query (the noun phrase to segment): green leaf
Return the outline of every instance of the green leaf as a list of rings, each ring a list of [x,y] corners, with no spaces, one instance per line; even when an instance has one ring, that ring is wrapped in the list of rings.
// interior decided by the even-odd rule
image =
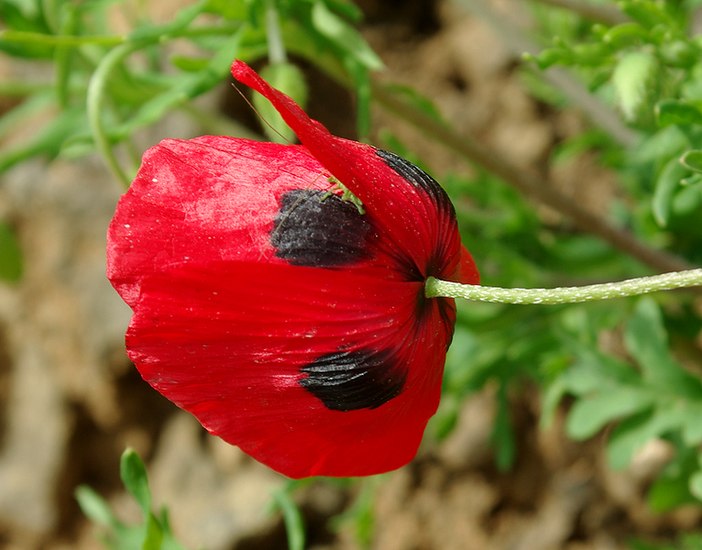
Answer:
[[[170,22],[162,25],[144,25],[137,28],[131,32],[128,36],[129,41],[140,42],[152,42],[162,40],[166,37],[176,34],[190,25],[190,23],[204,11],[208,4],[205,0],[199,0],[192,5],[184,7],[171,18]]]
[[[629,352],[638,362],[645,380],[660,392],[667,393],[676,397],[686,397],[694,399],[702,399],[702,380],[684,371],[672,356],[668,347],[668,341],[659,307],[653,299],[647,297],[639,300],[633,316],[627,325],[624,336],[625,344]]]
[[[54,55],[54,62],[56,69],[56,90],[59,103],[63,109],[69,104],[69,87],[72,70],[72,62],[75,52],[72,48],[62,47],[56,47]],[[77,33],[79,20],[78,15],[78,11],[74,5],[67,3],[62,6],[62,20],[59,32],[64,35],[71,35]]]
[[[580,396],[596,393],[601,390],[606,383],[610,386],[626,386],[638,384],[639,377],[635,370],[629,364],[610,356],[606,356],[592,349],[587,345],[571,343],[577,355],[577,362],[563,374],[562,379],[569,393]]]
[[[10,282],[17,282],[21,277],[23,269],[22,255],[20,247],[14,233],[8,225],[0,222],[0,280],[4,280]]]
[[[87,126],[85,111],[77,107],[60,112],[58,116],[36,131],[36,135],[26,143],[14,149],[0,153],[0,173],[21,162],[33,156],[40,155],[45,155],[53,159],[60,151],[62,144],[73,135]]]
[[[684,100],[670,99],[666,99],[657,103],[655,110],[658,123],[661,127],[672,125],[686,126],[702,124],[702,112],[697,104]]]
[[[685,418],[685,412],[678,408],[662,408],[636,415],[621,422],[612,432],[607,449],[607,453],[611,466],[616,469],[621,469],[627,466],[636,452],[650,440],[668,433],[680,427]]]
[[[306,536],[304,523],[302,515],[297,505],[291,497],[289,488],[272,492],[275,504],[282,514],[288,539],[288,546],[289,550],[304,550]]]
[[[698,500],[702,501],[702,469],[693,474],[690,478],[689,483],[689,490],[692,495]]]
[[[661,56],[665,63],[674,67],[678,67],[690,70],[694,70],[693,68],[698,62],[700,58],[700,48],[694,42],[687,40],[681,40],[667,41],[662,44],[659,50]]]
[[[206,69],[209,62],[208,58],[179,55],[174,55],[169,59],[172,65],[184,72],[198,72]]]
[[[688,169],[698,173],[702,173],[702,150],[698,149],[696,150],[692,150],[685,153],[679,161]]]
[[[23,101],[18,105],[12,109],[5,112],[0,119],[0,139],[12,134],[19,127],[23,127],[30,123],[33,118],[43,111],[48,110],[53,103],[54,99],[54,94],[53,89],[46,91],[38,91]]]
[[[227,19],[235,21],[246,21],[249,16],[250,7],[243,2],[233,2],[230,0],[208,0],[205,6],[204,11],[217,14]]]
[[[241,36],[241,32],[236,32],[233,36],[229,37],[212,56],[205,68],[196,73],[181,76],[176,83],[162,93],[143,103],[137,112],[132,115],[125,123],[111,129],[109,133],[110,138],[118,141],[130,136],[135,130],[153,123],[159,120],[170,110],[206,92],[221,82],[227,75],[232,58],[236,54]]]
[[[608,43],[615,48],[619,49],[640,43],[648,38],[649,34],[647,30],[639,24],[634,22],[629,22],[617,25],[608,30],[602,37],[603,41]]]
[[[278,89],[288,95],[305,110],[308,97],[308,90],[304,75],[296,65],[287,62],[267,65],[260,72],[261,76],[273,87]],[[295,141],[295,133],[291,130],[278,112],[267,99],[258,93],[254,93],[252,100],[255,109],[261,120],[263,130],[268,139],[274,142],[287,144]]]
[[[149,513],[142,545],[141,550],[162,550],[162,544],[164,536],[161,526],[153,514]]]
[[[691,501],[692,478],[688,481],[687,477],[683,476],[664,476],[654,481],[647,495],[647,501],[652,510],[656,513],[662,514]]]
[[[13,2],[6,0],[0,0],[0,12],[4,30],[0,30],[0,50],[12,56],[30,58],[42,58],[51,59],[54,49],[38,41],[16,42],[7,38],[12,36],[14,31],[34,33],[40,35],[49,33],[46,23],[37,9],[38,2]]]
[[[654,55],[644,51],[633,51],[623,55],[619,60],[612,75],[612,81],[617,94],[620,108],[626,120],[631,121],[635,120],[646,101],[649,84],[653,79],[657,68],[657,63]]]
[[[680,186],[681,180],[689,173],[680,163],[676,157],[669,160],[661,171],[657,180],[652,200],[652,210],[655,220],[662,228],[667,226],[671,215],[673,200],[676,191]]]
[[[360,22],[363,17],[363,11],[350,0],[323,0],[330,9],[340,14],[347,19],[356,23]]]
[[[382,68],[383,64],[381,60],[370,47],[358,31],[339,16],[329,10],[323,2],[316,1],[312,9],[312,23],[319,33],[327,38],[348,55],[370,70],[377,70]]]
[[[632,19],[638,22],[645,27],[650,28],[662,25],[670,27],[674,26],[675,22],[664,7],[665,3],[661,6],[657,2],[636,0],[632,1],[625,1],[619,2],[619,8]]]
[[[106,527],[115,527],[119,525],[119,521],[115,517],[104,499],[88,486],[82,485],[75,490],[75,497],[83,514],[93,522]]]
[[[147,473],[144,465],[138,454],[132,448],[127,448],[122,455],[120,463],[120,475],[125,487],[133,496],[142,510],[145,519],[149,518],[151,514],[151,495],[148,483]]]
[[[686,413],[682,425],[682,432],[683,440],[686,445],[693,446],[699,445],[702,441],[702,417],[702,401],[695,401],[697,402],[685,403]]]
[[[633,161],[641,165],[650,163],[659,164],[672,156],[682,154],[690,145],[687,137],[681,128],[676,125],[672,125],[663,128],[643,139],[638,147],[631,153]]]
[[[639,388],[625,387],[618,387],[611,389],[604,389],[598,394],[580,399],[574,404],[568,416],[566,430],[569,436],[577,440],[582,440],[592,436],[610,422],[649,409],[655,401],[654,395]]]
[[[697,236],[702,236],[702,224],[698,223],[702,209],[702,175],[696,175],[699,177],[692,177],[684,179],[681,183],[681,188],[676,194],[673,200],[672,211],[675,217],[676,227],[679,228],[690,237]]]

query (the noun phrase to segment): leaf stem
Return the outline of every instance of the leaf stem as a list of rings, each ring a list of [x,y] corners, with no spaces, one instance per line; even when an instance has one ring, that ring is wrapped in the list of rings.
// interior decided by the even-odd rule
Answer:
[[[87,93],[87,109],[88,119],[96,146],[104,158],[109,168],[115,176],[126,188],[130,181],[118,162],[107,132],[104,127],[102,117],[104,109],[106,86],[111,72],[122,60],[140,47],[139,42],[121,44],[110,51],[101,61],[90,80]]]
[[[545,304],[550,305],[579,303],[642,295],[659,291],[702,286],[702,269],[693,269],[683,271],[673,272],[615,282],[575,287],[541,288],[505,288],[463,284],[441,280],[431,277],[426,280],[425,295],[429,298],[439,297],[462,298],[473,301],[510,304]]]

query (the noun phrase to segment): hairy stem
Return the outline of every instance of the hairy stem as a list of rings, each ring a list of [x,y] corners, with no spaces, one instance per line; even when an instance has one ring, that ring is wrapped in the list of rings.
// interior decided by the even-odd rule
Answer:
[[[525,289],[521,288],[504,288],[462,284],[436,279],[431,277],[426,281],[425,294],[428,298],[439,297],[462,298],[473,301],[512,304],[570,304],[634,296],[660,291],[692,287],[702,286],[702,269],[695,269],[615,282],[576,287],[542,288]]]

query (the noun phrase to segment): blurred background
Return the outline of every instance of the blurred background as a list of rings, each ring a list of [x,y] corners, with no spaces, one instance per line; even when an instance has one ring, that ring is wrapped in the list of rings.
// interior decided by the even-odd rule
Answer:
[[[455,204],[464,241],[479,266],[484,284],[517,287],[589,284],[697,266],[702,262],[702,1],[597,0],[296,0],[122,1],[0,0],[0,548],[101,548],[106,528],[86,519],[74,495],[78,485],[90,486],[126,525],[140,525],[140,509],[120,481],[120,454],[132,446],[146,462],[155,510],[167,505],[174,534],[183,547],[238,550],[297,547],[340,549],[702,549],[702,299],[693,291],[575,306],[511,306],[459,303],[459,321],[447,362],[443,402],[413,463],[395,472],[367,479],[289,481],[215,438],[144,383],[125,355],[123,337],[131,313],[105,279],[105,233],[117,200],[136,171],[142,150],[164,138],[209,134],[265,137],[252,109],[232,87],[227,68],[235,56],[246,60],[299,100],[334,133],[390,149],[423,167],[445,186]],[[271,17],[277,21],[287,57],[271,55]]]

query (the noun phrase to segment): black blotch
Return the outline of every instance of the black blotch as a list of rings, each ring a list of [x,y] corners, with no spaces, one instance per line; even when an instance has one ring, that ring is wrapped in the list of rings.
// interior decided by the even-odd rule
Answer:
[[[285,260],[294,265],[318,267],[334,267],[347,265],[368,257],[367,239],[371,233],[372,226],[367,217],[361,214],[353,203],[342,200],[339,196],[320,190],[300,189],[287,192],[282,197],[280,210],[276,216],[270,239],[272,244],[276,249],[276,256]]]
[[[376,352],[367,350],[348,352],[336,352],[322,356],[309,365],[301,368],[302,372],[309,376],[300,380],[300,385],[322,401],[328,409],[347,412],[353,410],[377,408],[400,394],[404,386],[407,374],[405,369],[396,364],[387,352]]]
[[[455,216],[455,212],[449,197],[439,183],[428,174],[407,160],[391,152],[380,149],[376,149],[376,153],[389,167],[414,186],[425,191],[438,208],[449,212]]]

